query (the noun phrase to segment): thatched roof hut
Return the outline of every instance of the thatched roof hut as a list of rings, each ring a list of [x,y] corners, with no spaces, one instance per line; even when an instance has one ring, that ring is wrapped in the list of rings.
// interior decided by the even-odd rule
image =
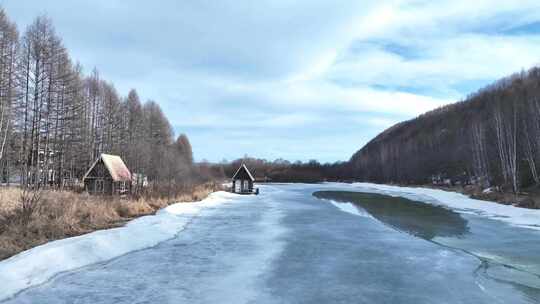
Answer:
[[[132,177],[131,173],[123,161],[119,156],[106,154],[101,154],[87,171],[83,178],[83,182],[85,186],[85,190],[92,194],[122,194],[128,192],[131,186]]]

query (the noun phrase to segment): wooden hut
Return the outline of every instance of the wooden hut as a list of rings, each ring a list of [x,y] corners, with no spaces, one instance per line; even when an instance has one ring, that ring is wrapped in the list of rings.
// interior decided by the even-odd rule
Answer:
[[[84,176],[83,179],[85,190],[92,194],[105,194],[109,195],[116,194],[123,194],[128,192],[131,186],[132,175],[121,158],[115,155],[101,154],[92,165]]]
[[[255,179],[248,169],[243,163],[233,176],[232,179],[232,189],[231,189],[233,193],[244,194],[258,194],[258,189],[254,187],[254,183]]]

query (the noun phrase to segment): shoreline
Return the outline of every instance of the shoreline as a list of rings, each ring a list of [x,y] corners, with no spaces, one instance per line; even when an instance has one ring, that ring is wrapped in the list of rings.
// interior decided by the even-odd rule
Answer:
[[[520,193],[516,194],[509,192],[497,190],[495,186],[487,189],[482,189],[479,187],[474,185],[458,186],[448,186],[428,184],[419,184],[381,183],[366,181],[353,181],[349,180],[345,181],[327,181],[329,180],[306,184],[328,183],[359,184],[369,184],[385,186],[391,186],[409,188],[419,188],[432,189],[459,193],[467,196],[468,198],[503,205],[513,206],[518,208],[536,210],[540,210],[540,188],[531,187],[523,189]]]
[[[460,193],[465,195],[472,199],[480,200],[505,205],[509,205],[520,208],[536,210],[540,209],[540,193],[530,192],[522,192],[515,194],[510,192],[498,191],[495,189],[489,189],[489,191],[482,190],[478,187],[469,185],[467,186],[440,186],[428,184],[426,185],[416,185],[420,187]],[[407,185],[399,185],[403,186],[407,187]]]
[[[369,183],[354,183],[353,187],[363,192],[385,194],[393,196],[398,196],[413,200],[432,204],[445,206],[463,213],[472,213],[501,221],[513,225],[528,228],[536,230],[540,230],[540,210],[536,209],[521,208],[511,205],[476,199],[455,191],[424,187],[412,186],[405,187],[393,185],[384,185]]]
[[[207,199],[211,194],[221,190],[216,184],[200,184],[180,194],[174,199],[147,198],[131,199],[112,197],[95,196],[67,191],[54,191],[48,190],[42,193],[43,198],[30,216],[25,217],[22,210],[20,199],[21,192],[19,188],[13,187],[0,187],[0,193],[3,197],[0,201],[0,263],[22,252],[56,241],[87,235],[95,232],[124,227],[132,221],[145,216],[155,215],[169,206],[176,204],[193,204]]]
[[[19,292],[26,289],[46,282],[56,275],[101,262],[110,260],[128,253],[152,247],[175,236],[178,232],[183,230],[200,212],[206,208],[226,203],[233,198],[231,194],[217,190],[201,201],[188,203],[178,202],[160,210],[153,215],[139,217],[118,228],[101,230],[74,237],[57,240],[29,249],[0,262],[0,281],[7,282],[0,291],[0,302],[14,296]]]

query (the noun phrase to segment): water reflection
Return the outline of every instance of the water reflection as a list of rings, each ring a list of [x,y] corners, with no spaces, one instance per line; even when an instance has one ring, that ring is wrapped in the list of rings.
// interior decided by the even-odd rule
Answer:
[[[398,230],[403,231],[427,240],[431,240],[436,237],[461,237],[469,232],[468,222],[460,214],[445,208],[433,205],[412,201],[408,199],[377,194],[355,192],[333,191],[320,191],[313,194],[317,198],[350,203],[354,204],[357,208],[361,208],[366,211],[376,219]]]

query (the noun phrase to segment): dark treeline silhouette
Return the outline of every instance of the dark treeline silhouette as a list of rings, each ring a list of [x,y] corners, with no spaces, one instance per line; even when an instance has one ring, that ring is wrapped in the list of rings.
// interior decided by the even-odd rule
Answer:
[[[367,144],[351,158],[350,165],[356,179],[385,183],[423,184],[428,183],[455,184],[477,184],[483,187],[497,186],[507,191],[518,192],[523,188],[537,186],[540,182],[539,173],[537,167],[540,163],[540,68],[534,68],[526,72],[522,72],[501,80],[459,102],[436,109],[411,120],[400,123],[386,130]]]
[[[246,165],[254,176],[258,182],[296,182],[311,183],[325,181],[343,181],[351,179],[349,166],[344,162],[339,162],[331,164],[322,164],[315,160],[311,160],[307,162],[296,161],[292,162],[282,159],[278,159],[271,161],[245,156],[244,158],[238,159],[231,162],[224,162],[220,164],[209,165],[208,170],[211,170],[208,175],[225,178],[231,177],[242,164]]]
[[[0,10],[0,182],[17,181],[24,185],[34,185],[61,188],[79,181],[92,162],[102,153],[109,153],[121,156],[131,171],[149,181],[150,185],[183,183],[199,176],[193,162],[192,150],[187,136],[181,135],[175,142],[171,125],[158,104],[150,100],[143,103],[134,89],[125,97],[120,96],[113,84],[101,78],[100,74],[96,68],[88,75],[83,74],[81,64],[74,63],[56,32],[50,19],[43,16],[38,17],[20,35],[16,25],[9,20],[4,10]]]

